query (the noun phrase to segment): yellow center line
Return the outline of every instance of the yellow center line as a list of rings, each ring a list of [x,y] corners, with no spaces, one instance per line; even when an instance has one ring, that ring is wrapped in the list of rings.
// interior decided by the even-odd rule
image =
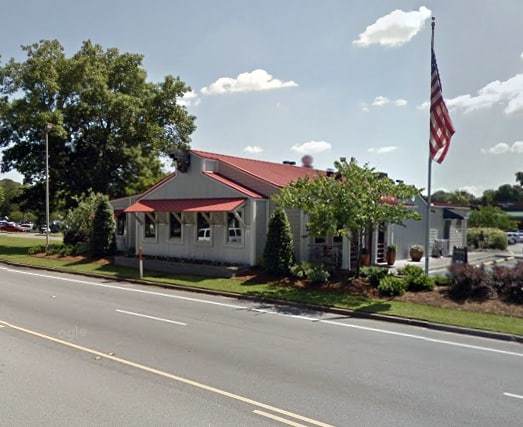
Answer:
[[[63,340],[3,321],[0,321],[1,324],[15,330],[34,336],[71,348],[87,353],[147,372],[201,389],[233,399],[247,404],[261,408],[321,427],[334,427],[334,426],[269,405],[264,403],[223,390],[179,376],[118,357]]]
[[[262,411],[258,410],[254,410],[253,413],[263,416],[282,423],[285,424],[295,427],[306,427],[305,425],[301,424],[295,422],[275,415]]]

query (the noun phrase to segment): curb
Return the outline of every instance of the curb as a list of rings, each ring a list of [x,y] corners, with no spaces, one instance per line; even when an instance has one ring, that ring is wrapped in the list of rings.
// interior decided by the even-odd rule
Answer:
[[[0,264],[13,266],[68,274],[101,279],[108,279],[115,282],[125,282],[158,287],[166,289],[172,289],[210,295],[221,296],[243,300],[268,303],[293,307],[329,313],[344,315],[348,317],[369,319],[399,324],[402,324],[436,330],[512,342],[523,343],[523,336],[518,335],[450,325],[432,322],[413,318],[390,315],[379,314],[357,310],[346,309],[313,304],[301,303],[257,296],[240,294],[233,292],[219,291],[183,285],[171,284],[166,284],[144,280],[129,278],[123,278],[83,272],[73,272],[58,268],[34,266],[22,263],[18,263],[10,261],[0,260]]]

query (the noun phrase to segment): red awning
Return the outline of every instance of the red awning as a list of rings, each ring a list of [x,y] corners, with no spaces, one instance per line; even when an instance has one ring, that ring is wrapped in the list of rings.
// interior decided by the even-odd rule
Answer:
[[[244,203],[246,199],[230,198],[216,198],[214,199],[170,199],[148,200],[141,200],[126,208],[124,212],[131,213],[169,212],[229,212],[234,210]]]

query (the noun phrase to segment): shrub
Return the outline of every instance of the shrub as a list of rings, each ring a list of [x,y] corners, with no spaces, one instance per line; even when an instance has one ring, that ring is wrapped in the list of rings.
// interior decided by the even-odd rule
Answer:
[[[388,276],[383,277],[380,282],[378,286],[378,290],[381,296],[399,296],[404,294],[406,288],[406,284],[403,278],[390,275],[386,275]]]
[[[495,296],[496,292],[488,273],[487,273],[483,267],[477,267],[466,264],[454,264],[449,269],[451,275],[450,279],[449,294],[453,299],[462,300],[469,298],[474,298],[483,299]]]
[[[492,284],[500,295],[501,293],[507,301],[519,304],[523,304],[523,261],[520,261],[517,265],[512,268],[497,266],[493,268],[492,277]]]
[[[108,198],[104,196],[99,201],[96,207],[89,243],[90,255],[96,258],[107,256],[112,254],[113,246],[113,239],[116,228],[113,209],[109,203]]]
[[[503,250],[507,248],[508,243],[506,235],[502,230],[494,228],[469,228],[467,232],[467,244],[472,247],[479,248],[498,249]]]
[[[400,270],[400,274],[402,274],[408,276],[416,276],[424,274],[424,269],[418,266],[407,264],[404,268]]]
[[[38,246],[29,247],[27,251],[28,254],[30,255],[34,255],[42,253],[45,253],[45,245],[36,245]]]
[[[327,282],[330,276],[329,272],[323,265],[319,264],[314,264],[307,262],[302,262],[291,267],[290,272],[296,277],[303,279],[308,279],[312,283],[323,283]]]
[[[79,242],[88,242],[91,235],[94,215],[97,206],[103,196],[99,194],[92,193],[80,200],[77,207],[68,211],[64,219],[64,243],[73,245]]]
[[[450,281],[448,276],[444,275],[436,275],[432,276],[433,283],[437,286],[448,286]]]
[[[430,277],[425,274],[423,269],[417,266],[412,265],[408,265],[399,272],[405,276],[405,281],[407,290],[412,292],[425,291],[429,291],[433,290],[434,286],[434,281]]]
[[[388,275],[388,269],[381,267],[371,266],[369,267],[362,267],[360,270],[360,274],[364,277],[368,278],[369,283],[374,287],[378,287],[381,279]]]
[[[293,249],[293,244],[291,228],[286,214],[283,209],[277,208],[274,212],[270,220],[266,243],[263,256],[263,266],[268,273],[279,275],[284,275],[288,274],[292,265],[294,260]]]

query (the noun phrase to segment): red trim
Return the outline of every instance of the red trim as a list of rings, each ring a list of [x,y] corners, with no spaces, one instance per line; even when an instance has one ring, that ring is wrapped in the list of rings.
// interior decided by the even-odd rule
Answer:
[[[125,209],[125,212],[130,213],[174,212],[230,212],[236,209],[245,203],[245,199],[231,198],[216,198],[212,199],[169,199],[147,200],[142,200],[137,202]]]
[[[259,199],[264,197],[261,195],[223,176],[215,172],[205,171],[201,172],[206,176],[223,184],[235,190],[236,190],[249,197]]]

